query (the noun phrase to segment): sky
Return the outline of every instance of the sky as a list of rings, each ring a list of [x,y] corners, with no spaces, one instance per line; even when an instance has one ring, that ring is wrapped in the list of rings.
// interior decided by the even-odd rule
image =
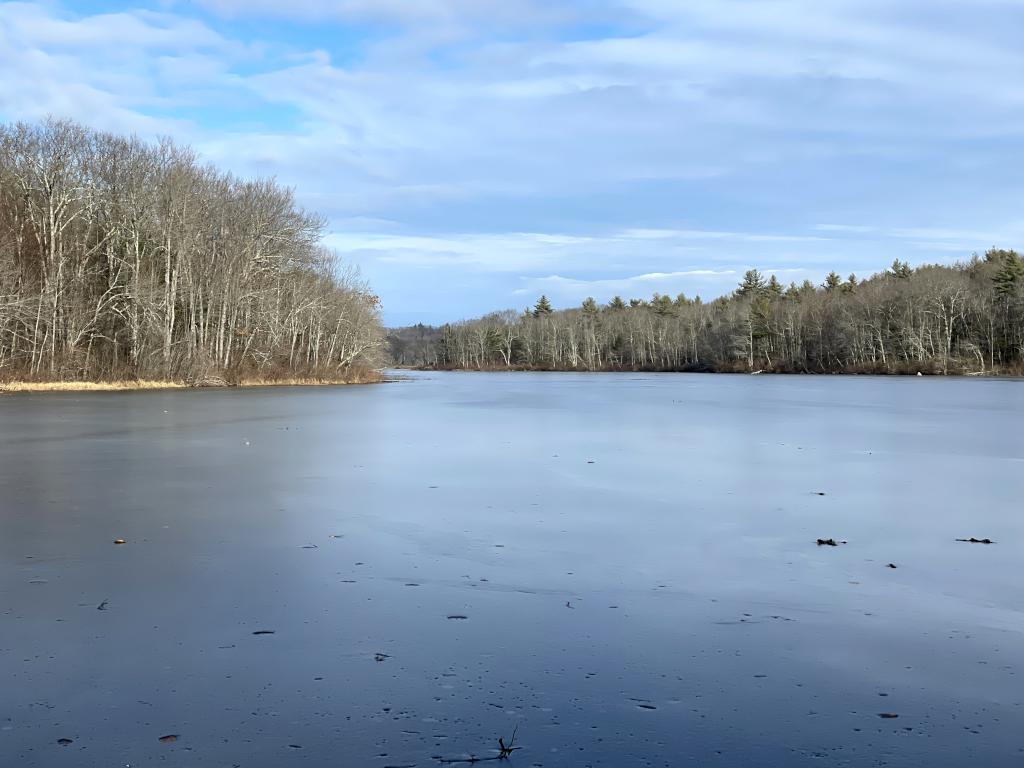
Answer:
[[[381,297],[388,325],[453,321],[504,308],[524,309],[544,292],[556,307],[577,305],[583,298],[648,297],[655,292],[711,298],[731,291],[750,267],[784,281],[820,280],[830,270],[867,277],[899,258],[914,264],[963,260],[992,246],[1024,247],[1024,46],[1024,0],[275,0],[46,0],[0,3],[0,121],[69,117],[95,128],[190,143],[205,159],[244,176],[272,176],[294,189],[302,205],[327,217],[326,244],[359,269]]]

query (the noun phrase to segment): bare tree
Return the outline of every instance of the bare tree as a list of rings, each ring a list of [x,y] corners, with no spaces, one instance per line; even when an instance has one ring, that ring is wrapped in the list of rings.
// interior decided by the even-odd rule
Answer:
[[[90,130],[70,122],[50,120],[41,124],[0,126],[0,377],[93,379],[135,377],[197,380],[214,375],[225,379],[303,377],[357,378],[380,366],[384,341],[378,301],[355,272],[338,264],[335,255],[319,247],[325,221],[297,207],[292,191],[269,180],[245,181],[198,163],[193,152],[164,140],[155,145]]]

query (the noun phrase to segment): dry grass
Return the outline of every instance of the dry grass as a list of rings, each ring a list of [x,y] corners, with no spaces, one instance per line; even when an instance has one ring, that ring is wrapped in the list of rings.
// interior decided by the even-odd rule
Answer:
[[[0,392],[58,392],[142,390],[181,388],[187,386],[181,382],[142,380],[127,380],[125,381],[99,382],[85,381],[20,381],[0,382]]]
[[[33,392],[88,392],[175,389],[188,388],[190,384],[174,381],[140,380],[96,382],[90,381],[0,381],[0,393]],[[363,372],[350,379],[334,379],[303,377],[285,378],[271,380],[255,379],[243,379],[230,386],[250,387],[271,386],[330,386],[372,383],[384,380],[377,372]]]

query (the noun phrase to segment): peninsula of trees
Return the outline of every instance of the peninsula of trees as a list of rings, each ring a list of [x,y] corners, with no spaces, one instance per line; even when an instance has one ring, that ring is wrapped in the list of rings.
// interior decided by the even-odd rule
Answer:
[[[864,280],[831,273],[822,284],[784,285],[751,269],[734,293],[705,303],[698,297],[654,295],[651,299],[624,301],[617,297],[603,307],[589,297],[579,307],[555,311],[544,296],[527,312],[505,311],[435,329],[420,325],[390,332],[391,357],[399,365],[480,370],[499,369],[849,373],[1024,374],[1024,259],[1014,251],[994,249],[954,266],[929,265],[914,269],[898,260],[887,270]]]
[[[374,375],[384,343],[378,300],[353,271],[341,268],[320,244],[324,220],[297,207],[291,191],[269,180],[246,181],[198,162],[194,152],[165,140],[155,144],[93,131],[71,122],[49,121],[41,124],[0,126],[0,380],[63,381],[150,379],[191,383],[309,379],[335,381],[364,380]]]

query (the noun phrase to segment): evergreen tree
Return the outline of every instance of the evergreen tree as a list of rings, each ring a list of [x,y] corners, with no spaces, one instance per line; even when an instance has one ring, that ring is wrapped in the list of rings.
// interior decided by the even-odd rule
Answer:
[[[554,311],[546,295],[542,295],[537,301],[533,310],[533,316],[538,317],[546,315],[549,315]]]
[[[588,297],[582,302],[581,309],[585,315],[592,316],[598,313],[598,307],[596,301],[592,297]]]
[[[655,293],[652,298],[650,305],[655,313],[660,316],[665,316],[673,314],[673,307],[672,300],[666,295],[662,295]]]
[[[895,259],[890,269],[890,274],[895,277],[901,279],[906,279],[910,277],[912,273],[912,270],[907,262],[900,262],[899,259]]]
[[[1017,257],[1018,255],[1013,249],[1003,249],[992,247],[985,254],[985,261],[989,263],[1001,263],[1009,256]]]
[[[620,296],[617,295],[612,298],[607,307],[611,310],[623,310],[627,307],[625,303]]]
[[[823,285],[824,289],[828,292],[832,292],[839,288],[842,282],[841,278],[835,271],[831,271],[827,276]]]
[[[751,297],[759,295],[765,290],[767,284],[760,272],[756,269],[746,270],[743,280],[736,291],[736,295],[740,297]]]
[[[783,289],[776,276],[772,273],[767,285],[767,290],[770,295],[774,297],[778,297],[782,295]]]
[[[1009,298],[1017,295],[1024,283],[1024,260],[1013,251],[999,251],[1000,267],[993,277],[993,281],[996,293],[1003,298]]]

